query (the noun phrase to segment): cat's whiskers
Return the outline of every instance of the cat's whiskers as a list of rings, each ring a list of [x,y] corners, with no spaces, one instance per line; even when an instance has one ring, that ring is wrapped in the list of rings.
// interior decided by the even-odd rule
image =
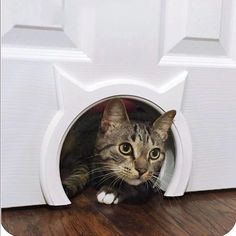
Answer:
[[[114,177],[112,173],[106,173],[104,175],[104,173],[96,177],[101,178],[101,180],[105,179],[107,177]]]
[[[96,164],[97,167],[94,169],[101,169],[105,170],[110,168],[114,168],[112,167],[114,166],[108,163],[107,164],[103,163],[94,163],[92,164]]]
[[[148,181],[145,181],[144,183],[146,191],[148,191]]]
[[[108,175],[109,174],[115,176],[113,175],[119,171],[119,169],[113,166],[109,165],[105,166],[103,166],[103,171],[106,172],[104,175]]]
[[[115,185],[115,184],[121,179],[117,176],[112,182],[109,187],[113,188]]]
[[[125,179],[121,176],[121,181],[118,188],[120,190],[123,183]]]
[[[159,176],[156,176],[154,173],[151,177],[151,180],[153,184],[152,188],[153,187],[154,188],[158,188],[159,189],[161,185],[161,182],[159,181],[161,181]]]
[[[99,154],[93,154],[95,155],[87,156],[81,156],[78,161],[87,160],[91,158],[93,158],[99,156]],[[65,158],[66,158],[66,157],[65,156]]]
[[[104,170],[100,168],[96,170],[92,170],[88,172],[89,175],[94,174],[100,173],[104,172]]]
[[[106,177],[105,175],[103,178],[102,177],[98,184],[98,186],[99,186],[108,180],[112,178],[114,178],[114,176],[109,173]],[[109,174],[110,174],[110,175],[109,176]]]

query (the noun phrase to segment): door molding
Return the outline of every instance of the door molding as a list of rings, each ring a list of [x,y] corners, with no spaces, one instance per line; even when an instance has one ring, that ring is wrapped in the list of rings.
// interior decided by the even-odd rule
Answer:
[[[156,104],[155,108],[160,107],[163,109],[161,112],[171,109],[176,109],[177,113],[172,130],[174,136],[176,156],[174,173],[165,193],[166,196],[178,196],[183,195],[186,189],[192,165],[192,149],[191,138],[187,123],[181,112],[181,104],[187,72],[184,71],[167,83],[158,88],[144,82],[140,82],[133,80],[105,80],[91,86],[87,86],[80,82],[58,67],[55,67],[55,74],[57,94],[59,108],[49,125],[44,137],[41,149],[40,172],[40,179],[41,185],[46,202],[50,205],[64,205],[71,204],[64,191],[61,183],[59,166],[60,156],[60,152],[65,138],[70,128],[79,117],[93,105],[105,99],[116,96],[129,97],[133,97],[151,104]]]

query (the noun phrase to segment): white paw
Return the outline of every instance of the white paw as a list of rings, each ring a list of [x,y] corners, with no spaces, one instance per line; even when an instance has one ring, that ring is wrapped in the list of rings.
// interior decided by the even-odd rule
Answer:
[[[119,200],[116,194],[112,193],[108,193],[104,191],[100,192],[97,196],[97,199],[99,203],[110,204],[116,204],[120,201]]]

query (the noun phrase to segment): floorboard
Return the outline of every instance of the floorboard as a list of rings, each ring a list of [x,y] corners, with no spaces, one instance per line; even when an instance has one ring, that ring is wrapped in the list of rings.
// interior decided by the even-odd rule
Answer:
[[[183,197],[173,198],[166,198],[158,195],[143,203],[136,204],[126,203],[110,206],[98,204],[96,200],[96,193],[94,189],[90,188],[80,195],[74,198],[71,206],[61,207],[54,207],[44,206],[4,209],[2,212],[2,223],[6,230],[12,234],[18,236],[26,236],[57,235],[62,236],[67,235],[71,236],[75,235],[96,236],[155,236],[178,235],[185,236],[189,235],[194,236],[204,235],[211,236],[221,236],[228,232],[233,226],[236,221],[236,190],[227,190],[191,193],[187,193]]]

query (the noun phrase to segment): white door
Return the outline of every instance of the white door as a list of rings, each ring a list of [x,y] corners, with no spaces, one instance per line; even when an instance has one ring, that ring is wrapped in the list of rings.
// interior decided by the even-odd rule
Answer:
[[[67,81],[83,89],[79,95],[72,91],[67,95],[72,99],[81,99],[88,105],[97,95],[93,91],[110,83],[125,91],[126,87],[139,85],[152,90],[158,90],[160,94],[164,93],[170,98],[162,102],[166,108],[176,107],[186,123],[191,133],[191,139],[182,140],[184,146],[192,146],[192,168],[186,191],[195,191],[236,187],[236,151],[235,147],[236,137],[236,2],[232,0],[120,0],[30,0],[2,0],[2,43],[3,71],[2,94],[3,105],[2,126],[2,168],[3,206],[43,204],[47,202],[53,204],[62,204],[64,200],[55,202],[42,182],[50,182],[47,176],[42,175],[40,166],[47,166],[41,158],[45,151],[45,134],[53,131],[49,126],[58,123],[66,109],[62,109],[66,100],[59,92],[71,85],[58,83],[58,77],[65,77]],[[67,106],[73,113],[73,106],[70,102]],[[109,93],[116,95],[115,87]],[[188,175],[183,169],[179,175]],[[141,94],[146,90],[137,89]],[[180,127],[180,135],[185,135]],[[58,169],[55,175],[59,176]],[[64,118],[69,120],[72,116]],[[148,94],[142,95],[148,98]],[[174,93],[168,92],[173,89]]]

